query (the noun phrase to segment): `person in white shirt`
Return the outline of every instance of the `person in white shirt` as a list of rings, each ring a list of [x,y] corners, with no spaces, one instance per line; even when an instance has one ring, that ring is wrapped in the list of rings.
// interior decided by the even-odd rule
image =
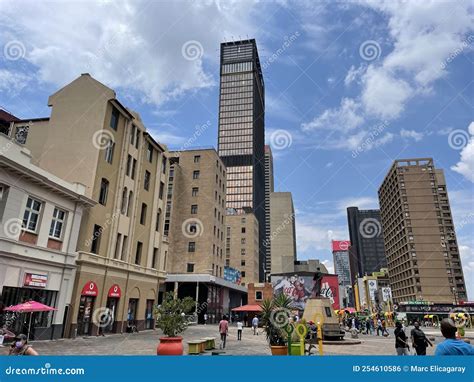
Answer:
[[[237,323],[237,337],[238,341],[241,341],[242,337],[243,325],[242,321],[239,319]]]
[[[252,320],[252,325],[254,333],[254,335],[258,335],[258,328],[259,320],[257,316],[255,316]]]

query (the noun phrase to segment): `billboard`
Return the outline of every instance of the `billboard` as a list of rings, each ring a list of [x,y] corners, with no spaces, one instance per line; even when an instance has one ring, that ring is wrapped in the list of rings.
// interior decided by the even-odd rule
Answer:
[[[224,269],[224,280],[232,282],[232,283],[240,285],[241,281],[241,272],[237,269],[231,267],[225,266]]]
[[[337,275],[330,275],[326,274],[322,276],[320,283],[320,291],[319,296],[316,296],[317,291],[316,282],[313,275],[293,273],[295,274],[277,275],[271,277],[273,289],[275,295],[284,294],[291,299],[295,309],[304,310],[307,299],[318,297],[328,297],[332,304],[334,309],[339,309],[339,288]]]
[[[350,241],[345,240],[343,241],[339,241],[333,240],[332,243],[332,250],[333,252],[342,251],[348,251],[351,244]]]

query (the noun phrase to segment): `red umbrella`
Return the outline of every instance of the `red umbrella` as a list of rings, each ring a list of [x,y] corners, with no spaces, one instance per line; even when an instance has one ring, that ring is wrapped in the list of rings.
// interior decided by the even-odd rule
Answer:
[[[35,312],[56,311],[58,309],[43,304],[35,301],[29,301],[18,305],[10,306],[3,309],[6,311],[16,312],[23,313],[30,313],[30,318],[29,322],[27,338],[29,339],[29,335],[31,327],[32,313]]]

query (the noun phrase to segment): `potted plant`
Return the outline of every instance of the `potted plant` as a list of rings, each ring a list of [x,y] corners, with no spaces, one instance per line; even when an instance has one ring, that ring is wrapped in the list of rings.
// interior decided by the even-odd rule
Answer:
[[[161,329],[165,337],[160,337],[160,342],[157,348],[157,355],[183,355],[183,350],[182,337],[178,335],[186,330],[189,323],[186,315],[195,308],[195,301],[190,297],[186,297],[183,299],[174,298],[173,292],[169,292],[164,295],[163,303],[153,309],[156,316],[156,326]]]
[[[289,325],[289,320],[291,309],[291,304],[292,302],[290,298],[282,294],[271,299],[265,299],[261,305],[262,311],[261,320],[271,349],[272,355],[288,355],[287,339],[287,335],[284,329],[286,325]]]

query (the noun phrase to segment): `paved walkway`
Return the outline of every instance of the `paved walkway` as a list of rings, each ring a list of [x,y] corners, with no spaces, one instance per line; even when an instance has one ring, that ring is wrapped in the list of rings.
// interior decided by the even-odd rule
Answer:
[[[33,347],[42,355],[155,355],[159,339],[162,335],[159,330],[153,331],[148,330],[133,334],[116,334],[103,337],[82,337],[75,339],[63,339],[51,341],[37,341],[32,343]],[[324,355],[395,355],[393,330],[389,329],[391,335],[387,337],[366,335],[359,335],[360,344],[354,345],[324,345]],[[242,341],[237,341],[237,329],[232,325],[229,330],[227,345],[225,351],[225,355],[270,355],[271,353],[266,341],[265,336],[261,328],[259,336],[255,336],[250,328],[244,328]],[[187,351],[186,341],[198,339],[209,336],[216,337],[216,344],[220,344],[217,325],[199,325],[190,327],[183,335],[184,339],[185,351]],[[443,339],[436,330],[426,330],[428,335],[435,338],[435,346]],[[0,356],[8,353],[8,347],[0,347]],[[434,348],[428,348],[428,354],[434,354]],[[407,328],[406,332],[408,336],[411,328]],[[350,334],[346,334],[346,338],[350,339]]]

